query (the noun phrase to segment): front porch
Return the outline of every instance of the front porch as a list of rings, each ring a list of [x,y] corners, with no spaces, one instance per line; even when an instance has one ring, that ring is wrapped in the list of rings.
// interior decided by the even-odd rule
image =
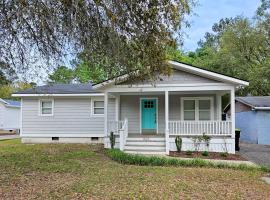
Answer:
[[[131,153],[158,154],[169,154],[169,151],[175,151],[176,147],[174,141],[176,136],[180,136],[183,141],[183,150],[194,150],[194,144],[192,138],[205,134],[211,136],[211,140],[208,150],[211,151],[235,153],[234,146],[234,115],[229,121],[222,120],[222,95],[230,94],[230,101],[234,110],[234,87],[220,87],[213,90],[208,87],[203,90],[194,88],[189,91],[143,91],[139,92],[135,91],[131,92],[117,91],[105,93],[105,137],[105,147],[110,149],[109,135],[111,131],[117,136],[116,141],[116,147],[124,151]],[[157,110],[149,115],[146,114],[146,117],[143,116],[144,110],[143,111],[144,100],[155,99],[154,106],[156,101],[156,109],[151,103],[145,107],[149,109],[153,108]],[[156,124],[149,124],[149,120],[154,120]],[[201,145],[200,150],[205,150],[204,145]],[[148,126],[151,129],[143,129]],[[147,121],[146,125],[143,120]]]

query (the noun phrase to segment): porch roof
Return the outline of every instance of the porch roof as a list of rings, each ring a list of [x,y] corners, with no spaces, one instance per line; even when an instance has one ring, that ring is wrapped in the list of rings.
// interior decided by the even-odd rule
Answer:
[[[168,61],[169,64],[171,64],[171,67],[176,70],[183,71],[196,75],[211,79],[216,80],[238,86],[247,86],[250,84],[247,81],[239,79],[235,77],[229,76],[219,73],[215,72],[205,69],[195,66],[191,65],[181,62],[172,61]],[[94,90],[95,89],[99,89],[109,85],[112,85],[116,83],[116,81],[121,82],[122,82],[127,80],[129,76],[128,74],[124,74],[116,77],[112,79],[109,79],[93,85]]]

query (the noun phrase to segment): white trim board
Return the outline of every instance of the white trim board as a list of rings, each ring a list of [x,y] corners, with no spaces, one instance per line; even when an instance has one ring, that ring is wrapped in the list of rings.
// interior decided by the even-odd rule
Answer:
[[[104,96],[104,93],[85,93],[83,94],[12,94],[13,97],[85,97],[100,96]]]
[[[234,85],[241,86],[248,86],[249,84],[249,82],[239,79],[224,75],[214,72],[213,72],[203,69],[186,64],[173,61],[168,61],[169,65],[170,63],[174,69],[184,71],[193,74],[208,78],[215,80],[221,81],[228,82]],[[120,76],[117,78],[111,79],[95,85],[92,87],[95,89],[97,89],[114,84],[116,81],[117,79],[120,82],[124,80],[130,76],[127,74]]]
[[[158,135],[158,131],[159,125],[158,127],[159,123],[158,118],[159,117],[158,112],[158,105],[159,107],[158,101],[158,97],[142,97],[140,98],[139,109],[139,113],[140,117],[139,115],[140,123],[140,134],[142,134],[142,112],[141,114],[142,107],[142,103],[141,105],[142,100],[147,99],[145,100],[150,99],[155,99],[156,101],[156,123],[157,121],[156,126],[156,132]]]
[[[185,64],[173,61],[168,61],[169,63],[173,65],[176,69],[181,70],[192,73],[194,74],[203,76],[209,78],[216,79],[218,80],[231,82],[231,83],[239,85],[248,86],[249,84],[249,82],[235,78],[224,75],[217,73],[206,70],[200,68]]]

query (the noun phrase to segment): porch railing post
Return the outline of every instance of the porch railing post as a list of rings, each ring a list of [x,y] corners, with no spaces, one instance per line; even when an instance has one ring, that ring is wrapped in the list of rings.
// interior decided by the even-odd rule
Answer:
[[[169,152],[170,145],[169,138],[169,92],[167,91],[165,91],[165,132],[166,148],[166,153],[168,156]]]

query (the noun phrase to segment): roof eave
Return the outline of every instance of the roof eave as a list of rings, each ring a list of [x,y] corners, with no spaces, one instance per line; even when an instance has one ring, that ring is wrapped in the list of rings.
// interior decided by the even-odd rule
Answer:
[[[25,93],[23,94],[15,93],[11,95],[14,97],[66,97],[64,96],[69,97],[69,96],[72,97],[78,97],[76,96],[80,97],[87,96],[85,97],[92,96],[104,96],[104,94],[102,93],[80,93],[74,94],[76,93],[66,94],[25,94]]]
[[[189,65],[173,61],[167,61],[174,66],[176,66],[178,70],[179,69],[193,73],[200,75],[202,75],[206,76],[210,78],[217,79],[223,81],[229,82],[239,86],[248,86],[249,84],[249,82],[235,78],[224,75],[203,69]]]

